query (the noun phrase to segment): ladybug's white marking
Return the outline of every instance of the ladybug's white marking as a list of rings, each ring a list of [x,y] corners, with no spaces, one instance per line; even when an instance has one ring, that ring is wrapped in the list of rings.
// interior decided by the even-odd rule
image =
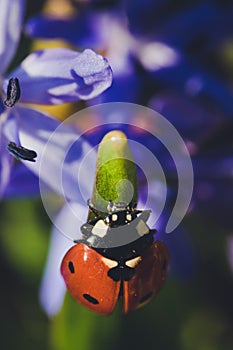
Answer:
[[[117,221],[118,219],[118,215],[116,214],[112,214],[112,221]]]
[[[138,256],[134,258],[125,262],[125,265],[132,268],[135,268],[141,260],[142,259],[141,256]]]
[[[126,218],[128,222],[132,221],[132,215],[131,214],[127,214],[126,217]]]
[[[110,269],[118,266],[118,262],[114,260],[106,258],[107,257],[102,257],[102,259],[103,263],[109,267]]]
[[[104,220],[98,220],[96,224],[94,226],[92,230],[92,234],[96,235],[100,237],[104,237],[107,233],[108,229],[108,225],[106,224]]]
[[[138,236],[142,236],[150,232],[149,228],[143,220],[139,220],[139,221],[136,227],[137,233],[140,235]]]

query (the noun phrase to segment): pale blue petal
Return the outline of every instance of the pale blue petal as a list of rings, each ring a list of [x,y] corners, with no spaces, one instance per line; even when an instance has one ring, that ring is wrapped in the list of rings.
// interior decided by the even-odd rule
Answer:
[[[81,99],[86,100],[91,99],[97,96],[107,89],[112,84],[112,71],[106,59],[89,49],[87,49],[81,53],[63,48],[57,48],[53,49],[48,49],[43,51],[35,52],[28,56],[16,70],[11,73],[11,76],[18,78],[21,86],[21,93],[20,102],[29,102],[43,104],[57,104],[76,101]],[[8,81],[5,81],[4,86],[5,92],[6,90]]]
[[[67,202],[53,221],[54,225],[59,232],[68,238],[73,241],[79,239],[81,239],[81,233],[80,228],[87,220],[88,212],[88,208],[87,203],[84,203],[80,200],[76,202]]]
[[[22,28],[22,24],[24,12],[24,0],[0,0],[0,63],[0,74],[4,73],[10,62],[16,50],[19,40]]]
[[[77,219],[73,212],[78,212],[84,223],[87,212],[87,207],[82,206],[77,203],[70,203],[70,205],[64,206],[56,218],[52,232],[49,252],[40,290],[40,300],[41,304],[48,315],[53,316],[58,312],[62,305],[66,288],[60,272],[60,268],[62,260],[67,251],[73,244],[72,240],[67,239],[61,232],[65,232],[69,234],[70,230],[73,231],[74,228],[79,229],[80,224]]]
[[[0,150],[1,154],[0,159],[0,198],[2,198],[4,194],[6,188],[9,182],[13,161],[13,159],[9,152],[7,151],[7,147],[8,141],[1,131],[1,123],[0,126]]]
[[[61,308],[66,290],[65,284],[60,273],[60,267],[62,259],[68,249],[72,246],[72,242],[58,232],[54,226],[51,237],[49,252],[45,269],[42,280],[39,294],[40,302],[43,308],[49,316],[55,315],[59,310]]]
[[[9,114],[7,117],[6,121],[3,126],[3,128],[2,130],[5,136],[9,143],[11,141],[17,143],[15,144],[19,144],[18,131],[18,127],[17,122],[15,118],[15,115],[14,110],[15,112],[14,108],[11,113],[11,110]]]
[[[34,109],[21,107],[17,107],[17,117],[19,129],[19,138],[22,146],[37,152],[36,163],[25,161],[23,163],[38,176],[46,184],[57,193],[60,194],[70,200],[79,200],[83,193],[85,197],[90,194],[90,184],[94,175],[95,163],[95,153],[83,163],[83,158],[92,148],[81,136],[77,130],[73,129],[66,124],[58,121]],[[78,176],[80,171],[86,176]],[[89,198],[84,198],[85,201]]]

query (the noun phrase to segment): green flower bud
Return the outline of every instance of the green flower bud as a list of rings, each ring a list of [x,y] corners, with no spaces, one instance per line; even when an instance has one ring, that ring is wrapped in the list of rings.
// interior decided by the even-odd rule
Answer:
[[[92,205],[99,211],[103,212],[103,216],[107,211],[107,207],[109,200],[110,200],[116,203],[120,202],[131,203],[133,207],[137,202],[138,189],[136,167],[133,156],[129,147],[127,138],[125,134],[117,129],[106,134],[99,145],[97,157],[96,170],[94,185],[91,201]],[[90,210],[88,217],[88,221],[93,218],[93,214]]]

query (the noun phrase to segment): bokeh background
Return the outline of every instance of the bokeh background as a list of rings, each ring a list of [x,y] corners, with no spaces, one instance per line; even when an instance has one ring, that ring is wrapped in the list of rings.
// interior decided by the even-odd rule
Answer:
[[[112,316],[106,318],[92,313],[79,305],[68,295],[60,312],[52,318],[47,317],[39,302],[38,293],[48,251],[51,226],[40,199],[37,180],[32,181],[32,188],[25,186],[27,179],[13,176],[12,182],[23,189],[17,199],[8,188],[0,204],[0,349],[87,350],[122,349],[229,350],[233,348],[233,208],[233,121],[232,87],[233,79],[233,30],[232,26],[233,10],[232,1],[137,1],[122,1],[126,8],[131,34],[136,42],[159,42],[167,45],[182,54],[182,63],[161,70],[144,62],[135,48],[127,54],[129,69],[121,69],[117,63],[123,57],[100,45],[99,51],[107,56],[116,78],[114,84],[98,102],[124,100],[156,107],[173,122],[183,138],[189,135],[192,145],[199,147],[199,154],[192,153],[196,182],[193,201],[189,212],[181,224],[180,230],[184,230],[184,235],[173,233],[176,252],[166,284],[156,299],[144,308],[125,316],[118,306]],[[22,30],[22,37],[17,54],[10,68],[14,67],[30,52],[38,48],[57,46],[66,46],[79,49],[89,45],[97,51],[98,39],[91,41],[90,36],[99,32],[94,19],[87,16],[98,11],[114,11],[121,1],[85,1],[51,0],[34,2],[27,0],[26,5],[25,25],[35,16],[49,14],[49,21],[59,21],[52,26],[56,29],[65,21],[65,27],[72,26],[62,38],[62,30],[58,31],[58,39],[51,29],[49,38],[44,37],[43,30],[48,23],[36,22],[34,36]],[[82,102],[77,105],[66,105],[55,109],[43,107],[62,119],[83,106]],[[87,35],[83,24],[83,32],[75,37],[76,29],[86,16],[92,24],[91,34]],[[128,42],[122,33],[115,31],[115,47],[121,42],[127,51]],[[229,167],[224,172],[224,160],[227,155]],[[191,80],[193,71],[200,80]],[[212,174],[221,174],[221,169],[224,174],[213,179]],[[201,79],[203,88],[197,86]],[[117,14],[117,18],[121,21],[121,15]],[[209,191],[215,195],[208,196]]]

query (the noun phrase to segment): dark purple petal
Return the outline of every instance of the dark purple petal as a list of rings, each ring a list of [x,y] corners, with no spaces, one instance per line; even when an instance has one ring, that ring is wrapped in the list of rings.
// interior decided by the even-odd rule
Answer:
[[[185,9],[181,8],[179,12],[175,13],[162,23],[154,35],[154,39],[161,41],[170,45],[177,48],[183,48],[197,38],[201,36],[206,34],[213,23],[215,18],[219,15],[219,11],[214,4],[206,3],[199,4],[195,4]]]
[[[128,1],[127,11],[129,20],[129,28],[134,34],[147,37],[147,40],[156,40],[180,49],[190,48],[192,41],[195,46],[195,40],[203,40],[208,44],[209,36],[218,35],[218,31],[214,34],[213,28],[218,26],[220,24],[219,28],[221,32],[225,25],[222,20],[227,17],[229,10],[228,8],[222,9],[214,3],[203,2],[187,6],[173,6],[172,2],[168,0],[163,2],[159,1],[147,0],[148,5],[139,1],[133,2]]]
[[[50,39],[58,38],[66,40],[77,47],[82,48],[93,48],[99,51],[107,50],[106,49],[109,43],[109,33],[111,33],[111,25],[117,17],[123,23],[124,16],[121,10],[121,4],[115,0],[116,6],[106,8],[100,4],[99,8],[91,6],[90,7],[86,4],[79,8],[77,14],[69,18],[60,18],[58,19],[51,16],[36,16],[32,18],[27,22],[25,27],[26,33],[30,36],[38,38],[52,38]],[[102,5],[106,5],[106,2]]]
[[[165,20],[170,10],[172,4],[172,0],[160,0],[156,1],[152,0],[143,0],[145,1],[137,0],[132,1],[128,0],[126,2],[126,9],[129,22],[129,27],[132,32],[136,34],[140,34],[151,33],[152,27],[154,33],[157,27]]]
[[[132,74],[126,74],[122,75],[114,76],[113,85],[112,83],[111,89],[106,90],[103,94],[100,95],[98,99],[100,103],[113,102],[126,102],[137,103],[139,102],[140,90],[140,80],[136,73],[137,72],[132,72]]]
[[[11,174],[10,180],[8,186],[7,186],[4,194],[4,198],[21,198],[35,196],[40,196],[39,179],[36,175],[31,172],[22,162],[16,162],[19,163],[15,165]]]
[[[171,65],[163,68],[163,67],[150,72],[150,79],[154,86],[158,88],[159,84],[169,87],[169,89],[175,89],[198,101],[204,101],[212,106],[213,110],[221,110],[231,119],[233,115],[233,108],[232,101],[233,95],[227,84],[210,75],[205,71],[189,62],[184,56],[174,65]]]
[[[170,92],[158,94],[153,98],[149,101],[149,106],[160,113],[171,122],[178,131],[183,139],[186,141],[188,147],[191,154],[195,153],[199,144],[207,137],[219,126],[222,121],[222,116],[216,115],[209,112],[205,109],[199,104],[195,103],[191,98],[182,93]]]
[[[28,35],[35,38],[43,38],[52,39],[61,38],[68,41],[74,45],[85,48],[85,47],[100,48],[103,44],[103,38],[101,38],[100,27],[100,19],[97,14],[89,13],[84,12],[74,17],[66,19],[58,19],[53,17],[45,16],[37,16],[30,19],[26,24],[25,30]]]
[[[192,49],[196,50],[197,46],[203,44],[203,51],[210,45],[215,45],[232,36],[232,13],[233,9],[232,4],[212,2],[205,1],[200,3],[186,4],[180,2],[175,6],[171,0],[159,1],[147,0],[143,2],[139,0],[133,1],[126,1],[126,7],[128,18],[130,31],[135,35],[142,36],[148,40],[155,40],[166,43],[174,47],[181,49],[186,49],[192,52]]]
[[[11,75],[18,78],[21,86],[21,102],[28,102],[44,104],[58,104],[68,102],[73,102],[81,99],[86,100],[96,97],[109,87],[112,82],[112,71],[106,59],[89,49],[86,50],[81,53],[63,48],[50,49],[33,53],[26,58],[22,63]],[[7,82],[4,84],[6,89]]]
[[[10,1],[1,1],[0,14],[0,63],[1,61],[0,68],[0,74],[4,73],[10,62],[12,58],[15,53],[19,40],[21,34],[22,24],[24,12],[24,6],[25,0],[12,0]]]

